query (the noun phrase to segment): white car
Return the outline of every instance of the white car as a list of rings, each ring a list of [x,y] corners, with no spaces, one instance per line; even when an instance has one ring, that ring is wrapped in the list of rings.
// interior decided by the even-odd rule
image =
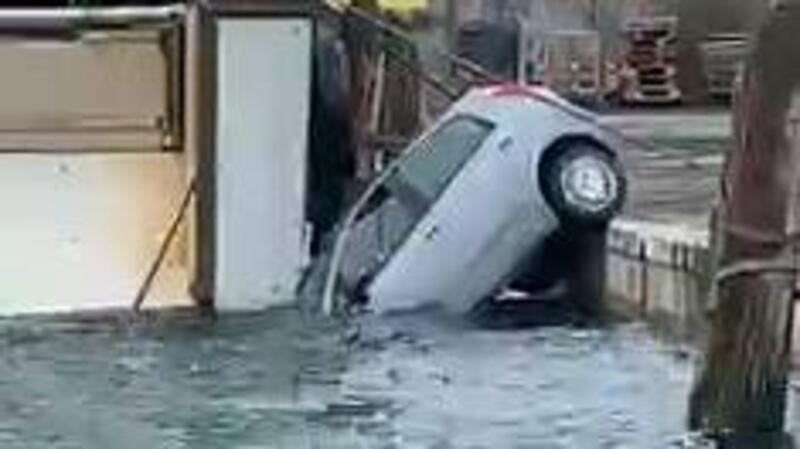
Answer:
[[[597,267],[602,265],[602,244],[608,222],[621,209],[627,185],[614,152],[604,139],[591,113],[573,106],[544,88],[503,85],[474,89],[449,109],[442,118],[400,157],[377,182],[351,216],[350,229],[340,235],[341,259],[334,263],[337,287],[352,302],[358,302],[378,312],[415,308],[430,303],[440,303],[457,312],[468,312],[483,304],[497,302],[503,297],[532,300],[571,282],[573,294],[590,284],[588,295],[599,296]],[[523,294],[501,295],[512,290]]]

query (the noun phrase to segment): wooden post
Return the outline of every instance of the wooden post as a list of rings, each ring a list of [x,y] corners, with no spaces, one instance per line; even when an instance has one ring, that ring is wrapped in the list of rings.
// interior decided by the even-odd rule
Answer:
[[[353,2],[354,9],[348,10],[345,43],[351,62],[351,82],[353,94],[355,140],[357,151],[356,177],[361,181],[367,181],[375,175],[382,151],[378,151],[375,140],[387,139],[403,141],[413,138],[421,127],[421,101],[422,83],[418,74],[423,71],[415,42],[407,36],[391,31],[401,28],[398,23],[382,16],[374,0]]]
[[[445,47],[449,50],[455,49],[456,44],[456,37],[459,24],[459,20],[458,6],[455,0],[446,0],[445,6],[444,17],[446,41]]]
[[[356,178],[361,181],[365,181],[372,177],[373,154],[368,144],[369,138],[368,134],[373,108],[373,97],[375,93],[375,79],[377,72],[377,64],[381,50],[383,36],[381,31],[359,17],[354,15],[348,11],[344,16],[343,40],[349,58],[352,114],[352,126],[355,150],[356,172]],[[362,11],[378,17],[380,13],[377,0],[354,0],[352,5]]]
[[[770,448],[786,447],[781,436],[784,430],[797,264],[796,249],[798,225],[797,189],[800,170],[800,148],[792,130],[792,111],[800,86],[800,46],[797,40],[797,31],[800,26],[800,2],[792,1],[775,7],[754,40],[734,112],[735,147],[729,155],[723,179],[722,200],[714,239],[718,244],[716,261],[718,268],[715,284],[715,307],[711,316],[711,331],[706,362],[690,401],[690,425],[723,443],[722,447],[749,447]],[[753,438],[762,438],[754,447]]]

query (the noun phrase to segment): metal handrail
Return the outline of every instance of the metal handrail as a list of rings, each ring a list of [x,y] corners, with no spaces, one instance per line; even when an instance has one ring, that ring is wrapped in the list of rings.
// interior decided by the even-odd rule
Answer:
[[[6,8],[0,9],[0,29],[32,29],[36,30],[81,28],[90,25],[127,26],[138,23],[159,23],[164,21],[183,17],[186,13],[186,6],[181,4],[145,7],[71,7],[49,8]]]

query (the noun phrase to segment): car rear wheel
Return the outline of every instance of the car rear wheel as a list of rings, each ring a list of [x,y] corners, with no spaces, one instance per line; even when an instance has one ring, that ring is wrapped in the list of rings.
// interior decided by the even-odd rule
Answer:
[[[606,225],[621,209],[625,198],[627,185],[618,161],[608,152],[591,143],[577,142],[555,150],[551,157],[545,159],[540,172],[541,189],[549,204],[563,222],[568,226],[587,225],[592,227]]]

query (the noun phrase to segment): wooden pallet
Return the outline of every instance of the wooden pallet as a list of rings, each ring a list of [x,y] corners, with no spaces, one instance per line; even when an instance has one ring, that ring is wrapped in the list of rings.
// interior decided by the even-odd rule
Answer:
[[[656,104],[677,103],[681,101],[682,95],[677,83],[676,49],[677,35],[677,19],[670,17],[637,18],[626,24],[625,33],[628,43],[628,49],[624,59],[625,66],[622,99],[625,103],[640,104]]]
[[[699,46],[703,57],[704,69],[708,92],[713,97],[727,99],[732,98],[735,87],[735,83],[743,66],[748,49],[748,36],[744,34],[716,34],[710,36]]]

